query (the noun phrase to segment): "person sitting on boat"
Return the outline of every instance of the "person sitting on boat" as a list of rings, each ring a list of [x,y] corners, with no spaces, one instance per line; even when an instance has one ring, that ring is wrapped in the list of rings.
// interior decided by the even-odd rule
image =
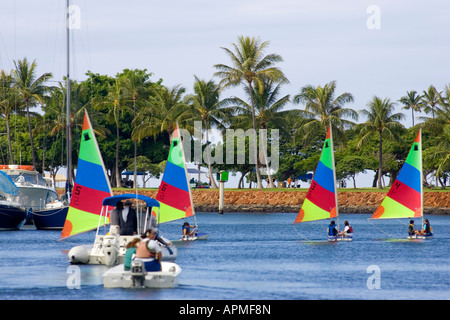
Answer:
[[[335,222],[333,219],[330,223],[330,225],[328,227],[328,236],[336,236],[340,233],[339,232],[336,225],[335,226]]]
[[[423,230],[422,230],[418,233],[421,235],[427,236],[431,236],[432,234],[432,229],[428,219],[425,219],[424,222]]]
[[[408,227],[408,234],[409,236],[413,236],[418,234],[418,231],[414,229],[414,220],[410,220],[410,223]]]
[[[195,228],[195,226],[190,226],[188,222],[184,222],[183,226],[182,227],[183,237],[188,236],[193,236],[195,234],[195,230],[191,230],[191,228]]]
[[[340,234],[338,235],[345,237],[345,236],[349,236],[353,235],[353,230],[351,225],[348,224],[350,223],[346,220],[345,222],[344,220],[344,226],[345,226],[343,231],[338,233]]]
[[[161,271],[161,262],[162,254],[161,249],[159,245],[155,239],[156,235],[154,229],[149,229],[141,235],[142,240],[136,250],[136,255],[135,260],[141,260],[144,264],[145,270],[149,272],[152,271]]]
[[[124,270],[128,271],[131,267],[131,263],[135,256],[136,251],[138,246],[141,241],[141,239],[139,238],[135,238],[126,244],[126,251],[124,257]]]

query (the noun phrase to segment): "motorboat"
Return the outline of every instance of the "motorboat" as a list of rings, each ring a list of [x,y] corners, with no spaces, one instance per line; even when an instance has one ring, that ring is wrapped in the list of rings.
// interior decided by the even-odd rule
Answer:
[[[74,247],[68,251],[69,262],[73,264],[103,264],[108,266],[112,266],[123,263],[126,250],[126,246],[132,239],[141,237],[139,235],[152,226],[153,219],[151,213],[152,208],[159,208],[159,202],[149,197],[138,194],[121,194],[103,199],[103,208],[99,218],[102,221],[107,213],[107,208],[116,206],[119,201],[124,201],[128,199],[135,200],[139,200],[145,202],[145,214],[143,206],[137,206],[138,226],[138,235],[118,235],[118,233],[105,230],[104,235],[100,234],[100,228],[97,228],[95,240],[93,245],[82,245]],[[172,245],[171,241],[158,234],[156,238],[161,248],[163,261],[172,261],[176,260],[178,251],[176,247]]]
[[[9,190],[15,189],[11,185],[11,183],[16,186],[14,200],[12,200],[10,195],[9,199],[4,191],[2,195],[4,199],[7,203],[0,204],[0,214],[4,216],[6,215],[10,217],[23,209],[27,220],[32,221],[36,219],[37,223],[36,227],[39,229],[59,229],[63,226],[67,212],[68,206],[58,199],[58,195],[51,182],[47,181],[44,177],[31,166],[25,165],[0,165],[0,171],[9,177],[9,181],[5,183],[10,185]]]
[[[105,288],[174,288],[178,283],[180,274],[182,270],[180,266],[173,262],[161,262],[161,271],[146,271],[143,262],[138,260],[132,261],[130,270],[126,271],[123,264],[120,264],[107,270],[103,275],[103,283]]]

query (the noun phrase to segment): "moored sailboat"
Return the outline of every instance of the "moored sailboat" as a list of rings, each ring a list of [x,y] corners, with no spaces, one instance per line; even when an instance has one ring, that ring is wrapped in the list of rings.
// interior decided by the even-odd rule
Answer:
[[[423,216],[423,196],[422,151],[421,130],[419,129],[405,162],[400,170],[396,179],[380,205],[373,214],[371,219],[383,219],[422,218],[422,226],[424,225]],[[408,235],[408,239],[430,239],[433,237],[432,233],[427,235],[421,234]]]
[[[335,218],[339,219],[339,211],[337,197],[335,168],[332,131],[331,124],[328,128],[321,155],[308,191],[306,197],[296,218],[293,224]],[[351,241],[353,237],[353,233],[349,234],[335,235],[328,235],[328,241]],[[339,229],[339,221],[338,226]]]

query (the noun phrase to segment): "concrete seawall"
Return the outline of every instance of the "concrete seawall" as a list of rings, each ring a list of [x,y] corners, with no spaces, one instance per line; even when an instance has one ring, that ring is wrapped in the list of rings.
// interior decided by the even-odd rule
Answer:
[[[256,190],[254,189],[249,191],[237,191],[225,190],[224,195],[224,212],[298,212],[303,202],[306,195],[306,191],[272,191]],[[356,192],[346,191],[344,192],[338,192],[338,199],[340,212],[345,213],[373,213],[382,201],[387,192]],[[424,192],[424,212],[427,214],[446,214],[450,215],[450,192]],[[218,212],[219,192],[217,189],[213,190],[205,189],[207,190],[192,190],[193,199],[197,212]],[[139,193],[155,198],[158,190],[150,190],[140,189]],[[122,191],[114,191],[114,194],[126,193]]]

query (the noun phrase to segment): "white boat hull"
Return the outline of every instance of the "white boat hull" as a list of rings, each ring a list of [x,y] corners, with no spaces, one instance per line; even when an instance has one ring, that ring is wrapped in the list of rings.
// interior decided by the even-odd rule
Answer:
[[[347,235],[343,236],[328,236],[328,240],[329,242],[342,241],[352,241],[353,239],[353,235]]]
[[[180,241],[188,241],[203,240],[207,240],[209,237],[209,233],[198,233],[198,234],[190,236],[185,236],[181,237]]]
[[[432,235],[427,235],[429,236],[423,235],[412,235],[414,236],[409,236],[406,238],[410,239],[414,239],[429,240],[434,238],[434,236]]]
[[[139,236],[105,236],[97,235],[93,246],[77,246],[71,249],[68,254],[69,262],[73,264],[100,264],[110,266],[112,266],[123,263],[126,250],[126,244],[133,239]],[[162,254],[162,261],[175,261],[177,257],[177,248],[173,246],[169,247],[161,246]]]
[[[105,288],[172,288],[177,285],[179,276],[182,270],[180,266],[172,262],[161,262],[162,271],[148,272],[143,271],[142,274],[124,270],[124,265],[120,264],[110,269],[103,274],[103,283]]]

